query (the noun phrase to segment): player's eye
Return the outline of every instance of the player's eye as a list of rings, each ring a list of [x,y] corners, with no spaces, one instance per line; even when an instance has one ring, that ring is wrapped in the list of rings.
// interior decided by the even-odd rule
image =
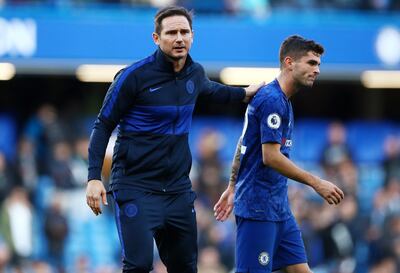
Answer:
[[[312,66],[319,66],[319,63],[316,61],[309,61],[308,64]]]

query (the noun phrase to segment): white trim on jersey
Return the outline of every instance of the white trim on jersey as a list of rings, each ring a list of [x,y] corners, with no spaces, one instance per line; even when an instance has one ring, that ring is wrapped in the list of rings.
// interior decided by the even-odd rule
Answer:
[[[242,142],[243,142],[244,136],[247,130],[248,124],[248,117],[249,107],[251,107],[249,104],[246,109],[244,120],[244,121],[241,137],[242,138]],[[241,145],[241,154],[245,154],[247,147],[243,145]]]

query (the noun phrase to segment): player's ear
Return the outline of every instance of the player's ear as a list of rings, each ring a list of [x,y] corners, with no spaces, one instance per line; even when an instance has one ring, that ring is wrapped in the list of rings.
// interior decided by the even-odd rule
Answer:
[[[153,32],[152,35],[153,40],[156,45],[159,45],[160,43],[159,39],[160,40],[159,34],[155,32]]]
[[[191,40],[192,44],[194,40],[194,31],[192,29]]]
[[[293,58],[289,56],[286,56],[284,59],[284,63],[285,67],[290,68],[291,68],[294,62]]]

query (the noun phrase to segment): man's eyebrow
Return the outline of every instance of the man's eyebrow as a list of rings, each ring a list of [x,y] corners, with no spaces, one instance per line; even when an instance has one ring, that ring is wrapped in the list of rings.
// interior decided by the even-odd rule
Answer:
[[[190,29],[188,28],[183,28],[181,29],[172,29],[164,31],[167,33],[172,33],[180,31],[181,32],[190,32]]]

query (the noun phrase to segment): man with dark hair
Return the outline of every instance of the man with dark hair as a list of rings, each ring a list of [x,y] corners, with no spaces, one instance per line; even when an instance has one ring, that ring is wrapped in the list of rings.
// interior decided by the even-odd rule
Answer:
[[[195,210],[193,205],[195,197],[189,177],[191,165],[191,155],[188,143],[188,135],[195,103],[199,96],[205,96],[213,101],[224,103],[242,100],[247,103],[261,85],[246,88],[230,87],[211,81],[206,77],[203,67],[192,60],[188,53],[193,40],[192,16],[186,9],[179,7],[169,7],[159,11],[155,17],[155,29],[153,39],[158,48],[154,54],[120,71],[116,76],[107,93],[92,132],[89,147],[89,168],[88,183],[86,192],[88,205],[96,215],[101,213],[101,202],[107,204],[106,191],[101,181],[101,169],[108,140],[114,128],[118,125],[118,136],[114,149],[111,178],[109,190],[115,202],[116,220],[123,254],[123,273],[147,273],[152,270],[153,254],[153,238],[155,239],[161,259],[170,273],[188,273],[197,272],[197,234]]]
[[[239,141],[233,162],[229,185],[222,195],[214,208],[216,219],[222,221],[226,220],[234,206],[237,225],[236,258],[236,272],[269,272],[284,268],[289,273],[311,273],[307,262],[305,250],[300,231],[290,209],[287,190],[287,177],[311,187],[330,204],[338,204],[344,197],[343,192],[336,186],[330,182],[317,177],[295,165],[288,157],[292,146],[293,114],[290,98],[302,87],[311,87],[319,73],[320,58],[324,51],[323,47],[313,41],[295,35],[287,38],[280,47],[280,62],[281,72],[275,80],[260,89],[247,108],[242,136]]]
[[[187,20],[189,24],[190,29],[192,30],[193,12],[188,10],[183,7],[175,6],[171,7],[165,8],[164,9],[160,9],[155,16],[154,21],[155,29],[155,33],[159,35],[161,34],[162,26],[162,22],[165,18],[173,16],[184,16]]]

